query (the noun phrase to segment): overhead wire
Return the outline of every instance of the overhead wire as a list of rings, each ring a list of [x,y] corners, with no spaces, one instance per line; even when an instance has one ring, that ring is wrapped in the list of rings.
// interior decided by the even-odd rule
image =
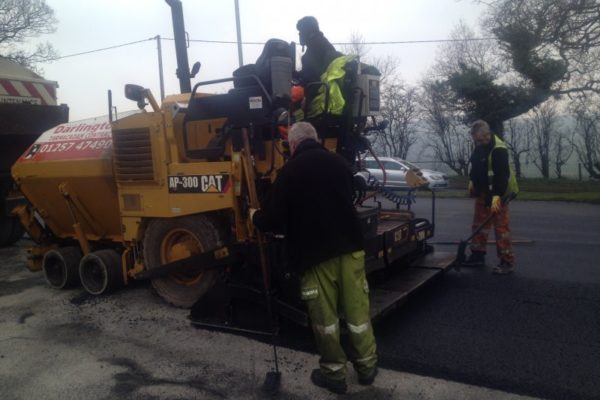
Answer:
[[[478,41],[495,40],[495,38],[479,38],[457,39],[443,39],[421,40],[388,41],[361,42],[361,44],[368,45],[383,45],[406,44],[433,43],[455,42],[466,41]],[[128,46],[145,42],[157,40],[156,36],[150,38],[129,42],[101,48],[50,58],[45,61],[49,62],[84,55],[105,51]],[[215,44],[237,44],[237,41],[214,40],[198,39],[188,39],[189,42]],[[264,45],[266,42],[259,42],[247,41],[241,43],[244,45]],[[333,45],[352,45],[352,42],[334,42]],[[173,41],[173,38],[161,37],[159,39]]]
[[[405,44],[434,43],[453,42],[476,41],[481,41],[496,40],[496,38],[490,37],[483,37],[481,38],[450,39],[413,40],[393,41],[382,41],[364,42],[360,42],[361,45],[382,45]],[[211,43],[216,44],[237,44],[237,41],[214,40],[196,39],[188,39],[189,42]],[[242,42],[241,45],[263,45],[267,42],[255,42]],[[357,43],[351,42],[332,42],[333,45],[352,45]],[[175,40],[172,38],[160,38],[167,40]]]
[[[104,51],[118,48],[136,44],[148,41],[154,40],[157,38],[153,37],[151,38],[145,39],[124,43],[97,49],[70,54],[62,56],[51,58],[45,61],[54,61],[62,59],[67,58],[83,55]]]

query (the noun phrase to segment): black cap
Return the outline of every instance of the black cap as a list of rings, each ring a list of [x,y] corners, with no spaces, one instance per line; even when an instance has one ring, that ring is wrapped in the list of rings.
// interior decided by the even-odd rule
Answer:
[[[319,27],[318,22],[316,18],[311,16],[306,16],[304,17],[298,21],[296,27],[298,31],[305,33],[310,33],[317,32],[319,31]]]
[[[311,16],[305,16],[298,21],[296,27],[299,32],[300,43],[303,47],[309,38],[313,36],[314,34],[319,32],[319,27],[317,19]]]

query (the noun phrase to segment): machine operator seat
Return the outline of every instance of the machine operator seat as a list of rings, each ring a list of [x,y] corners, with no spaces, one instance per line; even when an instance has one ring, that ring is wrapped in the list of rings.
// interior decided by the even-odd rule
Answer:
[[[257,77],[270,95],[274,98],[285,97],[289,97],[293,70],[291,48],[288,42],[278,39],[271,39],[266,42],[262,52],[254,64],[244,65],[233,72],[234,82],[234,88],[239,88],[258,85],[255,79],[251,78],[252,74]]]
[[[293,67],[290,46],[287,42],[277,39],[270,39],[265,45],[263,51],[255,63],[243,66],[234,71],[233,76],[234,88],[225,94],[197,97],[190,100],[185,119],[185,124],[191,121],[209,120],[221,118],[227,118],[225,125],[218,135],[211,140],[207,148],[199,149],[188,149],[187,133],[184,137],[184,144],[187,156],[191,158],[217,160],[223,155],[228,133],[232,130],[249,126],[251,124],[256,127],[266,126],[273,121],[272,111],[284,104],[288,107]]]

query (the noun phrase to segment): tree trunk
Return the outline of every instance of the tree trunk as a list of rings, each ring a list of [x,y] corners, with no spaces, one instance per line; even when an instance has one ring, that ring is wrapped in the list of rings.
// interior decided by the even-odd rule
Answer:
[[[541,158],[541,172],[543,177],[547,179],[550,177],[550,169],[549,160],[547,156],[545,156]]]
[[[516,154],[518,155],[514,155],[513,158],[514,166],[515,170],[514,170],[516,178],[521,178],[522,176],[522,171],[521,173],[522,168],[521,166],[520,155]]]

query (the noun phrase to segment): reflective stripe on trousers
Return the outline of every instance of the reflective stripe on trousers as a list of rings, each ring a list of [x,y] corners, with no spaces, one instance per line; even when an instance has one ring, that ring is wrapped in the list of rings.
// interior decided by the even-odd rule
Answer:
[[[301,277],[301,289],[302,297],[306,304],[317,346],[320,356],[320,366],[323,373],[331,379],[344,379],[346,372],[346,362],[348,358],[341,346],[340,339],[339,319],[341,314],[347,322],[349,333],[349,357],[354,364],[356,370],[360,373],[368,374],[375,366],[377,361],[375,341],[369,315],[368,285],[364,268],[364,251],[359,251],[330,259],[304,272]]]

